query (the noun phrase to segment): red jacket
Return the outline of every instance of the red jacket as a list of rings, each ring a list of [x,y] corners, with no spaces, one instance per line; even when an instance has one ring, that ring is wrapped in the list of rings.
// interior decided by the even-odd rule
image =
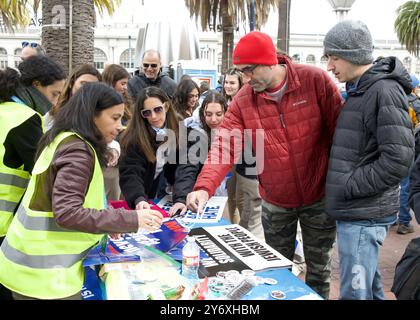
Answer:
[[[279,57],[279,64],[287,64],[287,88],[279,104],[264,93],[254,93],[249,84],[243,87],[230,104],[221,128],[230,130],[237,129],[242,132],[246,129],[252,129],[253,142],[255,141],[256,129],[264,129],[264,161],[257,161],[259,166],[263,165],[262,172],[258,175],[261,197],[268,202],[284,208],[295,208],[305,205],[309,205],[323,198],[324,193],[329,154],[337,118],[342,106],[342,99],[337,87],[326,72],[318,68],[306,65],[294,64],[288,59],[284,57]],[[234,151],[226,143],[223,150],[231,154],[230,164],[205,164],[197,180],[193,190],[205,190],[211,196],[233,164]],[[217,145],[212,147],[209,155],[215,157],[219,150]],[[254,144],[253,151],[257,150]]]

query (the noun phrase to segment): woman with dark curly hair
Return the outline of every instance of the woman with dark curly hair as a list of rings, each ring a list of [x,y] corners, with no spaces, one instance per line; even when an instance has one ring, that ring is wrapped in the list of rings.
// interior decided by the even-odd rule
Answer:
[[[20,78],[20,85],[17,87],[14,101],[23,103],[38,112],[43,116],[55,105],[56,105],[64,87],[66,76],[60,65],[50,58],[46,56],[31,56],[19,64],[18,68],[21,75]]]

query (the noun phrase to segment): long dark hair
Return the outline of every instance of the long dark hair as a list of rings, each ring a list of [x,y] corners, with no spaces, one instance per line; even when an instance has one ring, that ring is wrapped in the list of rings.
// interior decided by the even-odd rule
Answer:
[[[58,102],[50,111],[50,115],[55,116],[59,109],[68,102],[72,94],[72,90],[75,83],[77,79],[83,75],[88,74],[95,76],[99,80],[97,81],[102,81],[102,77],[100,73],[93,65],[87,64],[83,64],[77,68],[73,71],[68,79],[65,84],[63,91],[60,96]]]
[[[63,131],[71,131],[78,134],[89,142],[95,150],[102,166],[105,166],[107,158],[107,143],[94,122],[94,118],[100,116],[102,111],[119,104],[123,103],[122,97],[113,89],[102,83],[86,83],[81,89],[77,91],[75,95],[71,97],[69,101],[57,112],[53,126],[40,140],[36,158],[38,158],[43,149],[47,146]]]
[[[169,98],[161,88],[151,86],[140,91],[139,95],[134,107],[133,116],[127,128],[123,133],[120,143],[123,152],[126,152],[131,147],[139,148],[143,153],[149,162],[156,162],[156,154],[154,146],[156,145],[156,134],[149,124],[148,120],[142,117],[141,112],[144,108],[144,103],[147,98],[157,98],[167,107],[166,116],[166,125],[167,129],[173,130],[176,136],[176,144],[178,147],[179,135],[178,130],[179,126],[178,121],[178,117],[173,107]]]
[[[190,79],[185,79],[180,82],[177,87],[174,94],[173,101],[175,109],[180,116],[184,119],[190,116],[192,116],[187,113],[187,106],[189,95],[192,91],[193,89],[197,89],[198,94],[200,94],[200,89],[196,82]]]
[[[130,79],[131,77],[130,73],[126,69],[119,65],[115,64],[109,64],[102,73],[103,82],[112,87],[115,88],[116,83],[120,80],[125,78]],[[124,117],[123,115],[124,120],[128,122],[132,116],[132,107],[134,103],[133,100],[126,90],[123,94],[124,104]]]
[[[199,116],[201,124],[207,135],[210,143],[211,135],[211,129],[207,124],[205,120],[205,112],[208,104],[213,103],[217,103],[221,105],[223,110],[225,114],[226,113],[228,105],[226,100],[224,96],[217,91],[215,90],[211,90],[206,96],[202,103],[202,104],[199,110]]]

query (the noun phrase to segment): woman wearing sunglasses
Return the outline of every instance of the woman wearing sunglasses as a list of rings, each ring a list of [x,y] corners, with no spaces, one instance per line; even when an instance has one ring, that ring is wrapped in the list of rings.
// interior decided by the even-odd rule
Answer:
[[[91,83],[83,86],[57,114],[53,127],[44,135],[40,142],[36,161],[28,187],[0,249],[0,283],[11,290],[15,299],[23,300],[34,299],[54,299],[81,300],[80,292],[84,281],[84,271],[82,261],[89,251],[107,234],[135,232],[140,228],[154,231],[161,226],[162,216],[158,211],[130,211],[123,209],[107,208],[104,199],[104,185],[101,167],[106,163],[106,144],[113,140],[121,129],[121,119],[124,107],[122,98],[116,91],[103,84]]]
[[[121,190],[130,208],[143,209],[149,209],[150,205],[147,200],[156,198],[160,180],[164,177],[173,189],[172,198],[175,212],[179,210],[186,210],[185,203],[186,196],[192,187],[186,189],[175,178],[175,172],[178,166],[179,148],[179,132],[178,117],[168,97],[160,88],[150,87],[140,91],[139,96],[134,106],[133,116],[127,129],[123,132],[121,140],[122,153],[119,164],[120,184]]]

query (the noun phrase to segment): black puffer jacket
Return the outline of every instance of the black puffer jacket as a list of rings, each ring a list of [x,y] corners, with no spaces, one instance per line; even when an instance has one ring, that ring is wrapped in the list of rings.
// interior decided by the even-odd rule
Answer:
[[[160,73],[156,79],[152,80],[148,78],[142,73],[137,75],[130,79],[127,86],[129,94],[133,99],[135,103],[139,94],[142,89],[153,86],[160,88],[168,95],[168,97],[172,99],[177,85],[177,83],[167,75],[164,73]]]
[[[379,59],[360,79],[357,88],[348,92],[349,97],[339,116],[333,142],[329,164],[326,187],[326,210],[329,215],[338,220],[358,220],[382,218],[393,214],[399,211],[399,184],[402,179],[407,176],[414,157],[414,138],[412,124],[408,114],[408,104],[407,95],[411,89],[410,77],[400,61],[394,57]]]

